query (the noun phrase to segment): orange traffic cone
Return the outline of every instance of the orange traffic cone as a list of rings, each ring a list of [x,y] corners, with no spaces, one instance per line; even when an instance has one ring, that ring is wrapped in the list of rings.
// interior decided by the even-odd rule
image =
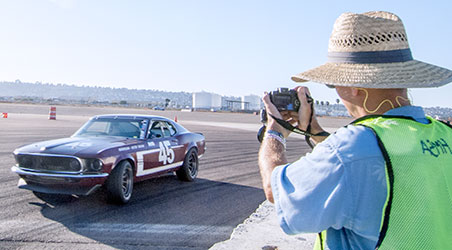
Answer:
[[[177,117],[178,116],[175,116],[174,121],[177,122],[178,122]]]
[[[50,107],[49,116],[49,120],[56,120],[56,107],[52,107],[54,106]]]

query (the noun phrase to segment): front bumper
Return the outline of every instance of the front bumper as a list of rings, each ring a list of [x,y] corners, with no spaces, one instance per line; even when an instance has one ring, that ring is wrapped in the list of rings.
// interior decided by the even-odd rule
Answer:
[[[75,174],[53,173],[47,173],[22,170],[16,166],[14,166],[10,169],[21,177],[18,184],[19,188],[45,193],[64,194],[88,195],[96,190],[104,183],[108,176],[108,173],[90,174]]]

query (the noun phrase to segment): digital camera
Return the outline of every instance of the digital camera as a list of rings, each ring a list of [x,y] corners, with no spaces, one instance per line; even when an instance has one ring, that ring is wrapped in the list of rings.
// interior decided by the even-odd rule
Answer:
[[[276,107],[279,111],[293,111],[298,112],[298,111],[300,107],[300,102],[298,98],[296,90],[292,89],[284,88],[279,88],[275,91],[270,91],[269,96],[271,101]],[[312,103],[312,98],[306,94],[306,95],[308,99],[308,103]]]
[[[292,89],[284,88],[278,88],[276,91],[272,91],[269,93],[270,101],[275,105],[279,112],[280,111],[293,111],[298,112],[298,111],[300,107],[300,102],[298,98],[296,90]],[[265,109],[262,109],[260,113],[262,123],[266,123],[267,121],[267,114]],[[313,99],[307,94],[306,93],[307,101],[307,102],[311,104],[313,103]]]
[[[270,100],[276,107],[280,111],[293,111],[298,112],[301,104],[298,98],[297,91],[293,89],[283,88],[279,88],[275,91],[271,91],[269,94]],[[257,138],[259,142],[262,142],[266,130],[267,114],[266,110],[262,109],[260,113],[261,123],[262,121],[263,125],[259,130],[257,134]],[[307,102],[311,105],[311,109],[313,104],[313,99],[306,93]]]

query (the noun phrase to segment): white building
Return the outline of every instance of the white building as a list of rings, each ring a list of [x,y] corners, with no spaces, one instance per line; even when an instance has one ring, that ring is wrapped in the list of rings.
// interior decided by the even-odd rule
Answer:
[[[262,104],[261,97],[256,95],[250,95],[246,96],[242,96],[242,110],[260,110],[262,106]]]
[[[221,108],[221,96],[217,94],[205,92],[204,91],[202,92],[197,92],[193,93],[193,108],[196,109],[207,109],[211,110],[212,109],[217,110]]]
[[[211,104],[213,109],[221,109],[222,105],[222,97],[221,95],[212,93],[211,96],[212,94]]]

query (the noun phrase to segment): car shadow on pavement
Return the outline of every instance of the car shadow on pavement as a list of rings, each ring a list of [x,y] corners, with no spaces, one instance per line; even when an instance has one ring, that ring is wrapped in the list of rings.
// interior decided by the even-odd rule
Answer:
[[[81,244],[94,243],[102,244],[118,249],[188,249],[206,249],[218,242],[228,239],[233,229],[251,214],[265,199],[263,191],[258,188],[197,178],[194,182],[180,182],[173,174],[135,184],[132,200],[127,205],[116,205],[107,203],[104,194],[100,190],[89,196],[85,197],[64,196],[56,198],[48,197],[40,197],[41,201],[29,203],[41,207],[41,213],[44,217],[56,222],[76,234],[66,233],[60,238],[51,240],[66,242],[71,241],[70,247],[77,242]]]

